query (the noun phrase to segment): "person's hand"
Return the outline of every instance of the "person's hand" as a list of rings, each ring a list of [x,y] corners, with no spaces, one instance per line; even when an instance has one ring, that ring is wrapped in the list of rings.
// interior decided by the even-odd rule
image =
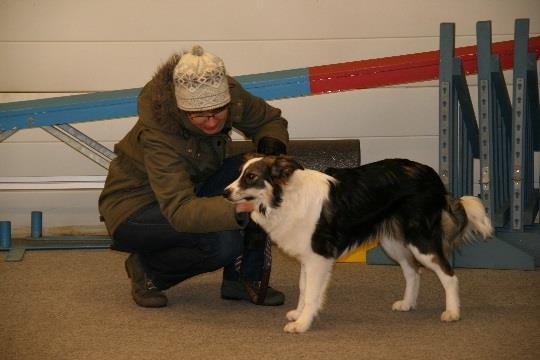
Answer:
[[[257,153],[268,155],[284,155],[287,153],[287,149],[286,145],[279,140],[271,137],[264,137],[259,140],[257,148]]]
[[[251,212],[255,209],[255,205],[253,202],[249,201],[246,201],[242,202],[235,204],[235,209],[236,213]]]

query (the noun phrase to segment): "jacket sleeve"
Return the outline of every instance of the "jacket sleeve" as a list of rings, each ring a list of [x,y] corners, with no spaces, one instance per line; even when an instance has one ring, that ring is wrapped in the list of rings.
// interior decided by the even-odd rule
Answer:
[[[243,104],[243,111],[241,119],[232,125],[243,133],[248,137],[252,139],[257,145],[262,138],[266,137],[278,140],[286,146],[288,145],[289,137],[287,129],[288,123],[281,115],[281,110],[270,105],[263,99],[253,95],[246,91],[236,80],[231,79],[232,86],[231,91],[234,98],[240,99]]]
[[[194,232],[198,233],[240,229],[246,225],[247,219],[236,216],[234,205],[220,196],[212,197],[196,197],[194,190],[194,185],[187,170],[187,160],[180,155],[179,150],[181,145],[175,136],[166,134],[154,129],[147,129],[140,134],[144,149],[144,163],[148,174],[150,185],[157,199],[163,213],[175,229],[180,232]]]

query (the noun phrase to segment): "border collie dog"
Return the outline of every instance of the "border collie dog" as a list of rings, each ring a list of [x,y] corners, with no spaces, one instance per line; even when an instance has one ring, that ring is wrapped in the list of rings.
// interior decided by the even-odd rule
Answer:
[[[440,319],[444,321],[454,321],[460,319],[460,303],[458,291],[458,280],[447,259],[447,254],[465,240],[479,236],[486,239],[492,235],[493,229],[481,201],[472,195],[456,199],[449,196],[437,173],[428,166],[404,159],[388,159],[355,168],[339,169],[329,168],[324,173],[304,168],[289,156],[262,156],[253,154],[242,166],[240,177],[226,188],[224,196],[232,202],[253,201],[256,206],[250,217],[262,227],[281,249],[301,262],[300,291],[297,308],[287,313],[288,324],[284,328],[285,332],[300,333],[307,331],[321,308],[334,263],[338,257],[367,242],[377,240],[387,254],[401,266],[406,284],[403,299],[394,302],[392,309],[396,311],[408,311],[415,308],[420,284],[420,267],[425,267],[435,272],[444,288],[446,296],[446,308]]]

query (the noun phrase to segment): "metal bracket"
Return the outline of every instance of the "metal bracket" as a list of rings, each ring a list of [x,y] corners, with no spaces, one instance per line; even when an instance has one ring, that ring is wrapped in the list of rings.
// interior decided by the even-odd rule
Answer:
[[[108,169],[111,160],[108,156],[109,154],[101,153],[102,149],[93,147],[98,143],[81,133],[76,136],[69,132],[64,132],[57,126],[43,126],[42,129],[63,142],[86,157],[99,165],[105,169]],[[77,139],[81,137],[86,138],[84,143]],[[64,126],[64,128],[70,128]],[[103,147],[100,144],[99,147]]]

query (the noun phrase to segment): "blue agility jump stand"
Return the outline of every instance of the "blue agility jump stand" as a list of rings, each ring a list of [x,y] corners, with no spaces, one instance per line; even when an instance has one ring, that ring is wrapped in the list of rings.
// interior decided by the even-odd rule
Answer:
[[[42,236],[42,229],[43,214],[39,211],[31,211],[31,236],[20,239],[12,239],[11,234],[11,223],[8,221],[0,221],[0,250],[8,251],[4,261],[22,261],[26,250],[46,250],[69,249],[98,249],[109,248],[112,242],[109,236]]]
[[[518,19],[515,24],[514,73],[513,107],[507,91],[498,56],[491,54],[491,23],[487,21],[477,22],[478,62],[478,92],[479,130],[471,110],[470,97],[459,60],[454,58],[454,24],[441,24],[439,93],[440,127],[440,175],[449,192],[456,197],[473,194],[472,169],[473,158],[480,158],[480,197],[496,230],[495,236],[487,241],[480,240],[464,246],[452,254],[450,261],[455,267],[533,270],[540,265],[540,225],[534,222],[538,209],[538,193],[534,187],[534,150],[540,150],[540,120],[538,90],[538,78],[535,54],[528,54],[529,19]],[[377,246],[367,253],[367,264],[396,264]]]

